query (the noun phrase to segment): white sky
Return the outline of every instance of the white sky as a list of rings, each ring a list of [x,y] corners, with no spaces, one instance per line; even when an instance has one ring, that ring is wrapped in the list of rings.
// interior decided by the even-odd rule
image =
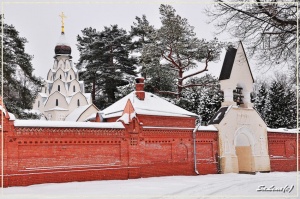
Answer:
[[[165,2],[161,1],[148,3],[147,1],[103,1],[88,3],[84,2],[80,3],[72,3],[68,0],[63,3],[53,3],[50,1],[40,0],[39,3],[22,3],[22,0],[17,3],[8,2],[4,3],[1,13],[4,12],[5,19],[5,23],[14,25],[19,32],[21,37],[25,37],[28,41],[26,45],[26,52],[34,56],[32,63],[35,70],[33,74],[45,78],[48,71],[53,65],[54,48],[59,38],[61,30],[61,22],[60,13],[63,12],[67,17],[65,20],[65,31],[66,37],[72,49],[73,62],[77,63],[79,57],[79,53],[76,46],[77,42],[76,38],[86,26],[95,28],[99,31],[103,30],[103,27],[115,24],[129,31],[131,26],[135,20],[136,15],[140,17],[145,14],[149,22],[157,28],[160,27],[159,5]],[[212,24],[207,24],[208,19],[204,12],[204,7],[212,7],[214,4],[194,3],[187,3],[188,1],[172,4],[171,3],[177,1],[168,1],[176,10],[181,17],[187,18],[190,25],[194,26],[198,38],[212,39],[216,30]],[[209,71],[218,78],[220,71],[225,54],[223,53],[219,62],[210,64]],[[227,42],[237,42],[239,39],[234,39],[227,35],[223,34],[218,36],[219,40]],[[252,70],[255,76],[254,64],[250,61]]]

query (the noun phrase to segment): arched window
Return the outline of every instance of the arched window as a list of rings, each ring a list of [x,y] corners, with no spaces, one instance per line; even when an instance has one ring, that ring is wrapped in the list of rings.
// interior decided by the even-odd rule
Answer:
[[[40,106],[40,101],[38,101],[38,109]]]
[[[58,106],[58,99],[56,99],[56,106]]]
[[[72,80],[72,76],[70,74],[70,80]]]
[[[60,79],[62,79],[62,76],[60,74]]]
[[[73,92],[75,92],[76,91],[75,86],[74,84],[73,88]]]
[[[77,102],[77,106],[80,106],[80,100],[78,98]]]
[[[60,85],[58,85],[58,91],[60,91]]]

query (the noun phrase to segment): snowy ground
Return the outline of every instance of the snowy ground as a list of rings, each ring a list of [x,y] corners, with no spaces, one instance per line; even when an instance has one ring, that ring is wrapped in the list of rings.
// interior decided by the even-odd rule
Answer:
[[[159,177],[137,179],[123,180],[98,181],[49,184],[34,185],[26,187],[16,187],[4,188],[2,191],[1,199],[26,199],[63,198],[125,198],[147,198],[151,199],[172,198],[240,198],[244,197],[253,198],[266,198],[270,197],[275,198],[297,198],[297,192],[299,188],[299,184],[297,185],[297,172],[273,172],[271,173],[257,173],[256,175],[244,174],[222,174],[195,176],[181,176]],[[260,192],[257,191],[262,184],[267,188],[274,186],[276,189],[285,188],[286,192],[276,192],[272,191]],[[291,191],[287,189],[294,187]]]

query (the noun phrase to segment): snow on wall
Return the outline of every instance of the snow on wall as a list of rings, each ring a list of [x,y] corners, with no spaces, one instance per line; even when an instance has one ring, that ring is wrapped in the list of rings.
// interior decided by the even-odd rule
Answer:
[[[14,126],[19,127],[56,127],[83,128],[109,128],[124,129],[123,123],[119,122],[99,123],[89,122],[83,122],[63,121],[50,121],[32,120],[17,120],[14,122]]]
[[[198,131],[218,131],[218,129],[213,125],[210,125],[206,126],[199,126]]]
[[[293,129],[279,128],[277,129],[267,128],[268,133],[274,133],[272,132],[277,133],[296,133],[297,135],[297,129]],[[298,132],[299,134],[299,129]]]

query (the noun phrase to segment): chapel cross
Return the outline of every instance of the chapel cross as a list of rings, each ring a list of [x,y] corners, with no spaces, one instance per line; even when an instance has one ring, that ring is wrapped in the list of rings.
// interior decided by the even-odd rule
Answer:
[[[61,31],[63,35],[64,33],[64,18],[66,18],[66,17],[62,11],[61,15],[59,15],[61,18],[62,27],[61,25],[62,31]]]

